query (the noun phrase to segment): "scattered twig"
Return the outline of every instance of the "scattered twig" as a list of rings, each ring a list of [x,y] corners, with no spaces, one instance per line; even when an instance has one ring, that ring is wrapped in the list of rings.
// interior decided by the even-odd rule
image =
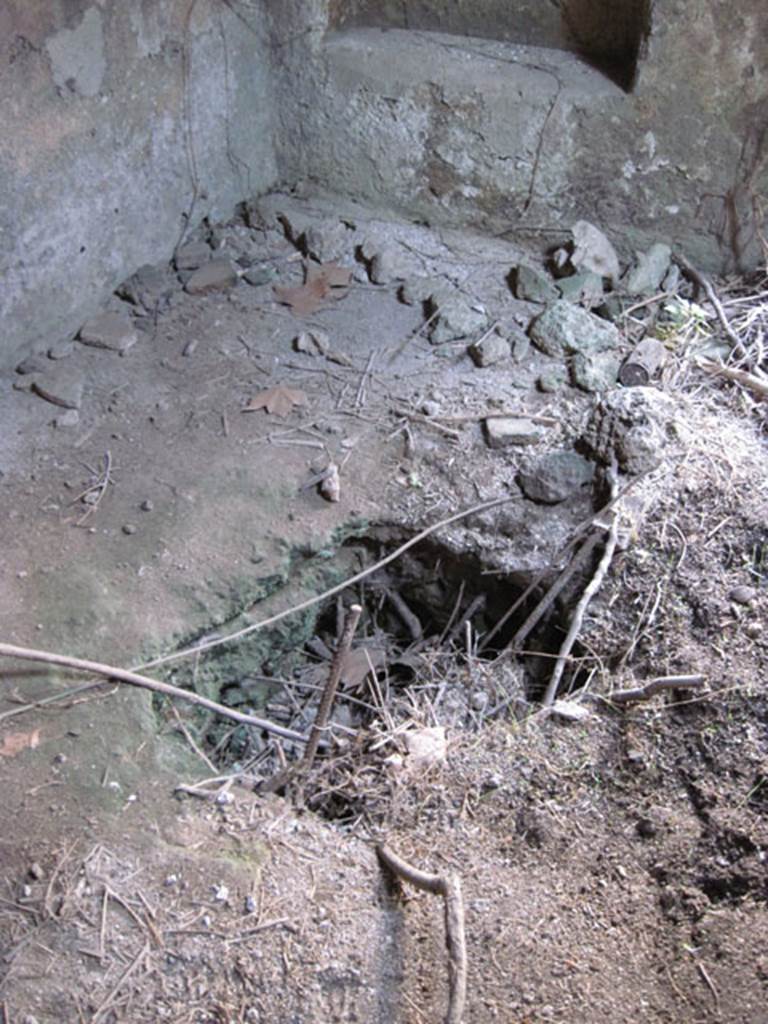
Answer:
[[[17,707],[0,714],[0,722],[12,717],[22,714],[39,707],[44,707],[84,692],[89,691],[104,685],[104,680],[97,680],[74,687],[60,693],[51,695],[28,703],[24,703]]]
[[[718,1018],[720,1014],[720,1001],[719,994],[714,984],[704,966],[698,961],[696,961],[696,967],[711,993],[715,1003],[715,1008]]]
[[[741,384],[762,397],[768,397],[768,379],[764,379],[746,371],[716,363],[700,357],[695,364],[707,373],[714,376],[722,376]]]
[[[731,342],[734,349],[742,359],[748,355],[739,337],[733,329],[727,317],[717,294],[711,282],[683,257],[678,255],[676,259],[683,271],[700,287],[704,290],[710,302],[713,307],[726,335]]]
[[[98,1024],[105,1019],[107,1012],[111,1007],[118,993],[122,987],[136,971],[151,949],[148,942],[140,951],[132,962],[123,973],[105,999],[101,1004],[92,1018],[92,1024]]]
[[[289,616],[303,611],[336,595],[366,578],[397,559],[408,550],[438,530],[470,516],[518,499],[515,494],[483,502],[441,520],[422,530],[390,554],[367,568],[327,590],[281,612],[229,634],[137,666],[134,671],[150,668],[186,657],[193,656],[228,642],[232,642],[261,629],[271,626]]]
[[[385,594],[388,600],[395,610],[411,636],[412,640],[417,641],[421,639],[423,635],[423,629],[420,621],[399,593],[388,586],[385,590]]]
[[[321,736],[326,727],[343,669],[362,610],[361,604],[352,604],[347,612],[343,631],[332,661],[328,679],[322,694],[316,718],[312,726],[301,764],[303,769],[311,768]]]
[[[596,547],[599,537],[597,533],[587,537],[583,545],[569,562],[515,633],[506,648],[515,648],[524,641],[556,599],[578,569],[584,565]]]
[[[198,745],[181,718],[174,704],[171,702],[170,707],[179,728],[182,733],[194,752],[206,765],[211,771],[216,772],[217,768],[204,752]]]
[[[668,676],[654,678],[642,686],[612,692],[607,699],[614,703],[625,703],[646,700],[661,691],[671,689],[699,689],[706,683],[706,677],[700,674],[690,675]]]
[[[467,959],[464,923],[464,910],[460,880],[458,874],[451,874],[443,877],[422,872],[401,859],[384,845],[377,845],[376,852],[382,864],[397,877],[424,891],[443,896],[445,907],[446,946],[448,951],[449,1001],[444,1024],[461,1024],[466,998],[467,970]]]
[[[543,707],[550,707],[555,701],[559,684],[568,658],[581,626],[585,612],[592,598],[600,588],[611,564],[618,540],[619,517],[614,508],[612,512],[611,523],[602,558],[592,579],[585,589],[576,607],[567,633],[561,645],[550,681],[543,699]],[[617,497],[618,489],[615,469],[610,472],[612,502]]]
[[[240,712],[194,693],[141,675],[105,664],[8,644],[0,643],[0,656],[9,657],[57,665],[103,676],[109,679],[154,691],[204,707],[224,717],[300,742],[307,742],[307,736],[258,717]],[[194,648],[188,653],[195,653]]]
[[[104,456],[104,466],[100,478],[92,485],[86,488],[75,497],[69,504],[72,505],[94,493],[96,497],[88,502],[88,507],[76,522],[76,526],[82,526],[86,521],[96,510],[100,504],[108,486],[111,482],[111,468],[112,464],[111,454],[108,449]]]
[[[412,421],[429,426],[440,433],[455,440],[460,439],[461,433],[439,422],[439,418],[428,417],[422,414],[400,407],[394,406],[394,412],[398,415],[404,417]]]

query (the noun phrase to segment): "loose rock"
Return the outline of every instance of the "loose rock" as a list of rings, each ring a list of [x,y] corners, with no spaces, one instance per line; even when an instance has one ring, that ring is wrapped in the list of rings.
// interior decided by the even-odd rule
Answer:
[[[75,409],[69,409],[54,419],[54,426],[57,428],[71,428],[78,425],[79,421],[79,412]]]
[[[735,603],[742,605],[747,605],[753,601],[757,596],[757,592],[756,588],[745,585],[741,585],[732,589],[729,593],[729,599]]]
[[[519,474],[519,482],[525,496],[534,501],[545,504],[556,504],[566,500],[591,485],[594,475],[595,465],[574,451],[551,452],[543,456]]]
[[[557,285],[557,290],[562,298],[570,302],[579,304],[591,309],[601,305],[604,300],[604,296],[602,280],[599,276],[591,272],[582,272],[560,279]]]
[[[522,264],[515,269],[515,294],[518,299],[545,304],[555,301],[558,297],[558,290],[549,278],[541,272],[529,266]]]
[[[478,367],[487,367],[509,359],[511,354],[511,349],[508,341],[498,333],[494,332],[481,340],[472,344],[468,350],[470,355]]]
[[[374,284],[385,285],[403,277],[399,272],[399,252],[392,247],[384,247],[373,255],[370,262],[370,279]]]
[[[253,286],[259,286],[271,283],[278,279],[278,274],[276,268],[270,264],[258,264],[246,270],[243,276],[247,283]]]
[[[55,361],[70,357],[75,352],[75,344],[71,341],[67,340],[52,345],[48,350],[47,354],[49,359]]]
[[[431,300],[439,312],[437,317],[431,328],[430,337],[432,344],[441,344],[455,340],[459,340],[482,332],[488,328],[488,319],[486,313],[472,307],[467,300],[455,295],[443,301],[438,301],[434,293]]]
[[[539,376],[536,383],[539,390],[545,393],[555,393],[559,391],[569,383],[568,371],[565,366],[555,366],[543,373]]]
[[[617,255],[613,247],[606,237],[599,229],[589,222],[581,220],[577,222],[572,229],[574,248],[571,257],[571,264],[578,271],[592,272],[602,278],[608,278],[615,283],[620,277],[620,267]]]
[[[617,348],[621,340],[619,333],[615,326],[562,299],[553,303],[533,322],[530,332],[531,338],[540,350],[549,355],[557,357],[578,352],[598,352]]]
[[[654,295],[661,289],[662,283],[670,268],[671,256],[671,247],[664,243],[655,243],[644,253],[637,253],[637,262],[634,268],[627,274],[624,288],[631,295]]]
[[[174,260],[177,270],[181,271],[188,270],[192,271],[196,270],[208,262],[212,257],[212,252],[210,247],[205,241],[193,241],[187,243],[179,248],[176,253]]]
[[[621,470],[631,474],[645,473],[657,467],[678,429],[676,418],[678,406],[671,397],[651,387],[638,387],[629,389],[617,389],[606,394],[591,413],[581,439],[589,450],[604,464],[610,464],[615,455]]]
[[[138,341],[138,333],[129,318],[115,313],[104,313],[87,321],[80,330],[78,337],[79,341],[90,346],[115,351],[122,354],[130,349]]]
[[[543,440],[544,432],[542,426],[528,419],[519,417],[498,417],[485,420],[485,429],[488,446],[495,449],[515,445],[521,446],[535,444]]]
[[[237,270],[229,259],[220,259],[211,261],[194,272],[185,285],[185,290],[190,294],[202,294],[227,289],[237,284],[238,278]]]
[[[621,361],[612,352],[599,352],[597,353],[578,353],[573,356],[571,364],[571,375],[573,383],[585,391],[592,393],[602,392],[616,386]]]
[[[345,224],[340,221],[329,220],[318,224],[313,224],[306,228],[303,233],[304,248],[307,254],[322,263],[337,260],[346,255],[349,247],[349,232]]]
[[[171,297],[178,286],[178,282],[168,269],[162,269],[149,265],[144,265],[116,291],[118,295],[147,313],[153,315],[157,312],[162,312],[169,306]]]

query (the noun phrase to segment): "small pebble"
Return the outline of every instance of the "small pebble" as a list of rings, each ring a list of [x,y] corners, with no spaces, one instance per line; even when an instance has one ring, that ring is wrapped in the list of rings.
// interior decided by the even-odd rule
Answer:
[[[132,535],[136,533],[136,526],[132,524],[128,523],[123,525],[122,532],[127,535]]]
[[[253,895],[248,895],[245,900],[245,912],[248,914],[254,913],[257,908],[257,904],[256,900]]]
[[[187,357],[193,355],[198,345],[198,339],[192,339],[187,342],[182,351],[182,356]]]
[[[431,400],[427,400],[422,403],[421,412],[428,417],[433,417],[439,415],[440,411],[440,405],[438,402]]]
[[[154,507],[153,502],[149,499],[145,499],[140,506],[141,511],[152,511]]]
[[[28,872],[31,877],[36,880],[41,880],[44,876],[44,872],[42,868],[38,862],[34,862],[29,866]]]
[[[757,639],[762,636],[763,628],[759,622],[750,622],[746,627],[745,633],[752,639]]]
[[[741,585],[732,589],[729,594],[729,599],[738,604],[747,605],[757,597],[757,589],[745,585]]]
[[[219,902],[226,902],[229,898],[229,889],[224,883],[213,887],[214,893],[214,899]]]

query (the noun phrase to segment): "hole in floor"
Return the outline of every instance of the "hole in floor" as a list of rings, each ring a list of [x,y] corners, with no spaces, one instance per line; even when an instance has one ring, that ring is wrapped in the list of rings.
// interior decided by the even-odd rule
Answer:
[[[444,757],[446,730],[478,732],[489,722],[503,716],[520,720],[536,708],[562,634],[560,606],[555,601],[537,624],[529,645],[544,657],[519,656],[509,649],[552,581],[549,574],[531,588],[528,577],[501,576],[487,569],[476,555],[456,552],[434,541],[425,541],[348,589],[311,609],[300,623],[290,616],[270,633],[256,633],[243,644],[216,648],[193,668],[193,688],[239,711],[262,717],[292,732],[308,737],[315,722],[349,607],[356,602],[363,608],[350,650],[343,659],[339,685],[311,772],[302,772],[301,800],[311,809],[342,825],[354,825],[363,816],[371,823],[384,816],[399,778],[419,766],[428,774]],[[223,772],[240,774],[259,787],[300,767],[306,743],[210,715],[196,731],[208,758]],[[332,560],[341,563],[337,578],[345,579],[382,560],[404,542],[404,537],[383,529],[345,543]],[[573,681],[581,679],[581,669],[574,670]]]

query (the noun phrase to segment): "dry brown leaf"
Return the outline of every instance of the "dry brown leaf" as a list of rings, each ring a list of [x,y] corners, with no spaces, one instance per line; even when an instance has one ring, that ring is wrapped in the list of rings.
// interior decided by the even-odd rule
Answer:
[[[352,269],[344,267],[335,262],[319,264],[309,264],[306,269],[306,283],[311,284],[317,281],[323,281],[328,289],[345,289],[349,286],[352,276]]]
[[[328,295],[330,289],[324,279],[320,278],[311,281],[307,281],[303,285],[290,287],[274,286],[274,294],[280,303],[290,306],[293,312],[302,315],[309,315],[317,311],[323,304]]]
[[[300,315],[309,315],[317,311],[327,298],[339,299],[344,297],[352,276],[352,270],[332,262],[324,264],[310,264],[305,267],[305,281],[303,285],[288,287],[275,285],[273,291],[278,302],[290,306],[293,312]]]
[[[10,733],[4,736],[0,748],[0,757],[13,757],[27,748],[34,749],[39,745],[40,733],[40,729],[36,729],[31,732],[20,732]]]
[[[279,385],[260,392],[253,397],[243,411],[256,411],[263,408],[268,413],[283,418],[287,417],[292,411],[294,406],[303,406],[308,404],[306,392]]]

